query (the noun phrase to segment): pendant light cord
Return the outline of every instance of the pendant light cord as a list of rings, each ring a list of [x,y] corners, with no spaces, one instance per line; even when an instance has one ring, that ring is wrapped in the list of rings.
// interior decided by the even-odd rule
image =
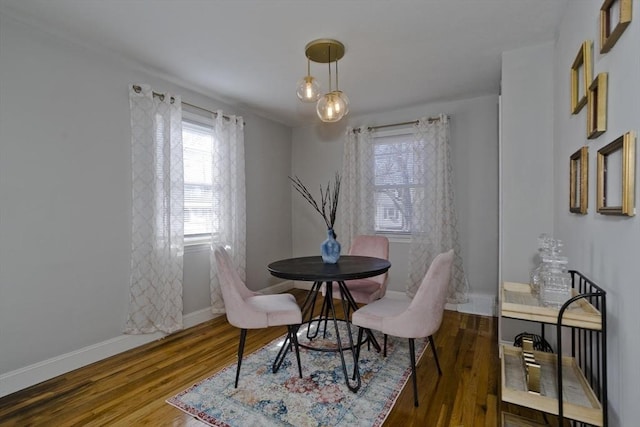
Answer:
[[[336,74],[336,91],[339,91],[338,76],[339,75],[338,70],[338,60],[337,57],[335,62]]]
[[[333,92],[332,91],[332,87],[331,85],[332,81],[331,76],[331,66],[330,68],[331,60],[331,44],[329,44],[328,47],[328,59],[329,77],[329,93]]]

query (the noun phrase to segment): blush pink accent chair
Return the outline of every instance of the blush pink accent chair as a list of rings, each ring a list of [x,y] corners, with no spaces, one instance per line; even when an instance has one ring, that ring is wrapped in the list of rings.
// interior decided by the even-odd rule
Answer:
[[[238,350],[238,359],[235,383],[237,389],[247,329],[258,329],[273,326],[288,325],[288,334],[273,364],[272,371],[277,372],[293,342],[300,378],[302,374],[298,343],[296,334],[302,322],[302,314],[294,296],[290,294],[263,295],[248,289],[238,274],[229,255],[223,247],[219,246],[214,252],[219,279],[225,307],[226,316],[230,324],[241,329],[240,340]]]
[[[362,304],[368,304],[383,297],[386,292],[388,273],[386,273],[374,277],[362,279],[350,280],[344,281],[355,302]],[[348,254],[380,258],[388,260],[389,256],[389,241],[387,237],[374,235],[360,235],[354,237]],[[339,295],[338,285],[334,284],[334,295]]]
[[[352,317],[352,324],[359,326],[358,337],[358,343],[362,340],[363,329],[374,329],[380,331],[384,334],[384,356],[386,357],[387,334],[409,339],[410,360],[412,370],[414,397],[414,406],[418,406],[415,353],[415,338],[427,337],[434,356],[439,375],[442,374],[433,338],[433,334],[439,329],[442,321],[454,255],[454,250],[437,255],[430,266],[413,300],[407,297],[400,299],[387,297],[371,303],[355,311]],[[356,360],[358,360],[360,347],[358,346],[356,352]]]

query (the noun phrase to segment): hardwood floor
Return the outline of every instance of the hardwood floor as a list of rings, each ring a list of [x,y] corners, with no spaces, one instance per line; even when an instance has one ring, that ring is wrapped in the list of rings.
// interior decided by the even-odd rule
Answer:
[[[0,425],[5,426],[203,426],[203,424],[166,403],[166,399],[235,361],[239,331],[227,323],[226,318],[222,316],[165,338],[66,374],[0,399]],[[500,373],[497,344],[497,319],[493,318],[446,311],[441,328],[434,337],[443,373],[438,377],[432,354],[428,350],[418,365],[418,382],[420,407],[414,408],[410,382],[404,389],[384,425],[389,426],[466,426],[493,427],[499,425],[500,415],[499,393]],[[286,327],[276,327],[248,333],[245,354],[253,351],[286,332]],[[304,298],[306,291],[292,290],[298,299]]]

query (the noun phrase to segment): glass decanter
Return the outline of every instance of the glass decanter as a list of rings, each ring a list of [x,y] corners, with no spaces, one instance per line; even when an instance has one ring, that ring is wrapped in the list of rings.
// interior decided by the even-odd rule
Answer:
[[[545,265],[543,261],[544,257],[549,255],[551,248],[553,239],[547,233],[541,233],[538,238],[538,265],[530,272],[530,286],[532,295],[537,296],[539,293],[542,282],[542,273],[545,269]]]
[[[543,305],[549,307],[560,308],[571,296],[571,287],[572,281],[571,276],[567,270],[568,258],[564,256],[560,255],[562,243],[558,240],[551,245],[550,252],[543,257],[544,268],[541,274],[541,279],[540,300]]]

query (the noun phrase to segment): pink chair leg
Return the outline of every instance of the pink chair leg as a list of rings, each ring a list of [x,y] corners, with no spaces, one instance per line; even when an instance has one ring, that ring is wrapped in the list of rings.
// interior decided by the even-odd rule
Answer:
[[[235,388],[237,388],[238,384],[240,371],[242,362],[242,359],[245,341],[246,339],[247,329],[241,329],[239,346],[238,349],[238,353],[237,358],[238,358],[236,374],[235,383]]]
[[[387,355],[387,334],[384,334],[384,348],[383,357],[386,357]]]
[[[413,389],[414,395],[414,406],[417,407],[419,406],[418,400],[417,385],[416,367],[415,354],[415,343],[413,338],[409,338],[409,349],[411,362],[412,374]]]

